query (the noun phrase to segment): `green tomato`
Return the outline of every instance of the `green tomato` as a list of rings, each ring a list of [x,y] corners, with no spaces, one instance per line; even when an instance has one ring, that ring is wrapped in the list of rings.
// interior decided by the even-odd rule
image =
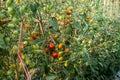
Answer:
[[[6,26],[9,28],[14,28],[16,26],[14,24],[10,23]]]
[[[10,37],[5,37],[5,40],[8,44],[10,41]]]
[[[13,17],[12,20],[13,23],[17,23],[18,21],[19,20],[15,17]]]
[[[17,51],[18,50],[18,46],[14,45],[13,48],[14,51]]]
[[[7,73],[7,75],[11,75],[12,74],[12,70],[8,70]]]
[[[20,13],[24,13],[26,9],[26,6],[22,6],[21,8],[20,6]]]
[[[8,7],[8,14],[12,15],[13,13],[14,15],[15,11],[12,7]]]
[[[12,5],[13,0],[7,0],[6,3],[8,7]]]
[[[17,29],[16,31],[15,29],[13,32],[14,35],[17,35],[18,33]]]

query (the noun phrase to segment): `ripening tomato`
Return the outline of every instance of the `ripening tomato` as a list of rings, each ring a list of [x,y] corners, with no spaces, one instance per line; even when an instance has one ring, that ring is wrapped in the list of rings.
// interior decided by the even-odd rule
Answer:
[[[49,48],[52,50],[54,50],[55,46],[54,43],[51,42],[49,45]]]
[[[68,19],[66,19],[65,22],[66,25],[70,23],[70,20]]]
[[[66,48],[65,51],[65,53],[69,53],[70,49],[68,48]]]
[[[27,23],[23,26],[26,28],[30,28],[30,24]]]
[[[58,45],[58,49],[64,48],[62,47],[65,46],[61,43]]]
[[[70,15],[66,15],[66,19],[70,19]]]
[[[69,9],[71,12],[73,10],[73,6],[69,6],[68,10]]]
[[[61,50],[59,53],[58,51],[58,55],[60,58],[63,54],[63,52]]]
[[[71,14],[71,11],[70,10],[66,10],[66,14],[69,15]]]
[[[88,22],[90,22],[91,19],[89,15],[86,20]]]
[[[59,57],[58,60],[61,61],[63,60],[63,57]]]
[[[49,48],[46,48],[46,52],[48,55],[49,49]]]
[[[46,78],[46,74],[44,72],[43,77],[45,80]]]
[[[28,37],[28,41],[29,39],[31,41],[37,39],[33,37]]]
[[[58,39],[59,37],[60,36],[56,34],[54,37],[54,39]]]
[[[33,34],[32,32],[32,37],[35,38],[37,38],[39,36],[39,32],[34,32]]]
[[[66,44],[67,40],[65,38],[64,40],[63,38],[62,43]]]
[[[58,58],[58,53],[57,52],[53,52],[52,55],[53,58]]]

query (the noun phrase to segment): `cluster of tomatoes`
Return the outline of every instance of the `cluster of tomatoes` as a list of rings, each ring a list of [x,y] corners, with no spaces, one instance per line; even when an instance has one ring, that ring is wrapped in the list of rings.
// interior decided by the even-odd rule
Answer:
[[[32,41],[36,39],[40,34],[39,32],[35,31],[32,32],[30,37],[28,37],[28,40]],[[24,26],[24,28],[29,29],[31,28],[29,23],[25,23]]]
[[[54,59],[58,59],[60,61],[64,60],[63,59],[63,55],[69,53],[70,51],[70,49],[65,47],[67,42],[66,38],[65,40],[64,38],[61,43],[57,44],[56,44],[52,42],[49,43],[46,49],[46,53],[52,55],[50,56]],[[55,35],[54,38],[55,39],[59,38],[59,36],[57,35]]]
[[[65,25],[70,24],[71,20],[70,22],[70,16],[73,10],[73,6],[68,6],[70,7],[66,10],[66,14]]]

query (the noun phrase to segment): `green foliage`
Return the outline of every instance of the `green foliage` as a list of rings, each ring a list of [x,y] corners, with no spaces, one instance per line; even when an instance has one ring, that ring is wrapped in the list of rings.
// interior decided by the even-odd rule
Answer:
[[[3,8],[0,13],[0,21],[7,21],[4,25],[0,26],[0,60],[1,58],[0,65],[1,63],[0,70],[0,75],[1,73],[0,79],[3,80],[21,79],[22,80],[26,79],[25,75],[17,55],[19,48],[18,46],[20,38],[21,26],[23,27],[22,34],[22,40],[23,44],[22,51],[22,59],[26,67],[30,73],[32,80],[40,80],[38,79],[45,80],[113,80],[116,72],[120,70],[120,44],[120,24],[118,19],[113,19],[108,16],[104,16],[105,13],[100,9],[103,4],[102,0],[83,0],[79,1],[71,0],[63,0],[59,1],[53,0],[54,1],[48,0],[35,1],[31,0],[30,1],[24,0],[12,0],[8,0],[4,1],[6,6],[4,11]],[[50,42],[54,43],[54,49],[50,51]],[[66,11],[66,10],[73,7],[69,16]],[[53,52],[56,52],[58,54],[57,58],[53,58]],[[23,25],[21,24],[23,18]],[[62,44],[62,46],[59,45]]]

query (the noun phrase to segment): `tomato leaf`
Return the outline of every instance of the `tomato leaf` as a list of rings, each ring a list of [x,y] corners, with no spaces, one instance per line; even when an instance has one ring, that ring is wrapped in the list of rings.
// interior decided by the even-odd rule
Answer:
[[[74,21],[73,26],[77,29],[81,29],[81,26],[80,26],[78,21]]]
[[[55,29],[55,31],[58,27],[58,22],[56,18],[54,17],[53,17],[49,19],[49,25]]]
[[[6,46],[3,39],[3,36],[0,32],[0,48],[3,48],[3,50]]]
[[[53,74],[49,74],[46,78],[46,80],[54,80],[58,77],[57,76]]]
[[[5,14],[0,13],[0,19],[7,17],[5,15]]]

